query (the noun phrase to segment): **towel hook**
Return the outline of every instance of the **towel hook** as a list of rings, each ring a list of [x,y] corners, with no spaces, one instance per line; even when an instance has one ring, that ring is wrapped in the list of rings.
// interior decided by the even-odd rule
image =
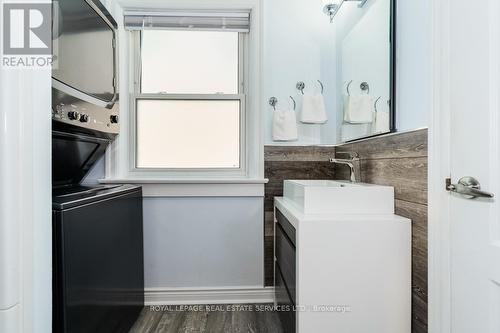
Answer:
[[[294,103],[294,107],[293,109],[295,112],[296,108],[296,104],[297,105],[295,100],[291,95],[290,98],[293,102]]]
[[[360,85],[360,89],[363,91],[367,92],[368,95],[370,91],[370,87],[368,83],[366,82],[362,82]]]
[[[352,84],[353,80],[351,80],[347,85],[347,93],[349,97],[350,95],[350,85]]]
[[[299,90],[302,94],[303,95],[304,95],[305,83],[301,81],[297,83],[296,86],[297,90]]]
[[[320,84],[321,88],[321,94],[323,94],[324,90],[324,86],[322,82],[319,80],[316,81]]]
[[[278,103],[278,99],[275,97],[271,97],[269,100],[269,105],[271,105],[272,106],[274,110],[276,110],[276,106]]]
[[[377,105],[378,101],[380,100],[382,96],[379,96],[374,103],[374,108],[375,112],[378,112]]]

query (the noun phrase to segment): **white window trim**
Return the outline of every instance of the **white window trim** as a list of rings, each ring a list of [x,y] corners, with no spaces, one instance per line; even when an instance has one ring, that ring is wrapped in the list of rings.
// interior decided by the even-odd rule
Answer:
[[[246,125],[246,81],[245,77],[247,33],[238,33],[238,93],[234,94],[163,94],[141,93],[141,78],[142,74],[141,69],[141,31],[132,31],[133,47],[132,52],[134,52],[134,91],[131,97],[130,106],[131,113],[130,122],[130,137],[132,143],[129,148],[130,164],[129,169],[132,174],[138,174],[149,173],[154,174],[161,178],[176,177],[184,177],[188,175],[196,175],[200,177],[225,176],[245,176],[247,168]],[[240,152],[238,168],[141,168],[137,167],[137,151],[138,147],[137,136],[137,102],[140,100],[214,100],[219,101],[228,100],[240,102],[240,126],[239,130],[240,134],[239,143]]]
[[[245,172],[233,174],[221,173],[200,174],[199,172],[165,173],[148,170],[132,170],[131,165],[130,146],[134,141],[131,119],[133,115],[130,109],[131,102],[135,87],[133,82],[134,74],[134,59],[133,36],[131,32],[120,28],[118,45],[120,58],[120,103],[121,133],[108,150],[106,156],[106,172],[105,179],[101,180],[102,183],[121,183],[158,184],[164,187],[166,191],[173,186],[177,187],[183,184],[193,189],[192,195],[196,195],[202,187],[209,187],[214,188],[213,195],[217,196],[214,184],[232,184],[239,187],[251,187],[251,193],[255,193],[255,184],[263,184],[268,183],[264,176],[263,119],[260,104],[262,86],[261,81],[262,72],[261,63],[262,54],[261,50],[262,36],[261,38],[262,0],[210,0],[187,4],[182,0],[177,1],[171,0],[169,4],[169,9],[176,10],[180,9],[187,10],[212,9],[217,10],[249,10],[251,14],[251,31],[246,35],[247,39],[244,54],[246,60],[244,70],[246,98],[245,109]],[[241,196],[242,192],[238,190],[238,195]]]

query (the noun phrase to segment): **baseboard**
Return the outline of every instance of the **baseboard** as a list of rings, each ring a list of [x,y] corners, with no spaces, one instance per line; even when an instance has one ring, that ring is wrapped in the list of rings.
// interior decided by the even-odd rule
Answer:
[[[145,289],[145,305],[149,306],[154,305],[173,305],[216,304],[251,304],[274,303],[274,287],[257,288],[257,287],[243,288],[211,288],[203,289],[181,288],[166,289],[160,288],[149,288]]]

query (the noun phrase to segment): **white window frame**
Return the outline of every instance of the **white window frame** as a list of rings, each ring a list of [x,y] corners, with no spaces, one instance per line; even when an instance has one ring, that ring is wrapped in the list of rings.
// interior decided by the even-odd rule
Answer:
[[[247,107],[246,81],[245,70],[247,54],[247,33],[238,33],[238,94],[171,94],[167,93],[155,94],[141,92],[142,61],[141,60],[141,31],[132,31],[132,43],[133,60],[132,65],[134,70],[133,77],[133,93],[131,94],[130,109],[130,136],[131,142],[129,154],[130,159],[129,164],[129,169],[132,174],[141,174],[145,173],[154,174],[160,177],[198,176],[201,177],[227,176],[231,177],[247,175],[247,152],[246,139],[247,117],[246,113]],[[221,101],[228,100],[240,102],[240,134],[239,143],[240,147],[239,168],[141,168],[137,166],[138,141],[137,132],[137,102],[141,100],[184,100],[188,101],[207,100]]]
[[[105,164],[105,178],[98,181],[104,184],[137,184],[142,186],[144,197],[264,197],[264,185],[267,181],[264,176],[264,112],[267,112],[267,102],[262,98],[263,58],[262,31],[263,27],[262,0],[200,0],[187,3],[183,0],[168,0],[168,10],[217,11],[250,11],[250,32],[246,34],[245,57],[245,88],[246,92],[245,129],[245,166],[245,173],[239,176],[225,173],[218,174],[212,173],[187,172],[177,173],[143,170],[131,170],[132,160],[130,154],[133,141],[131,100],[134,90],[134,55],[133,34],[121,27],[118,33],[119,66],[120,118],[120,134],[107,150]],[[117,17],[123,16],[124,10],[120,8]]]

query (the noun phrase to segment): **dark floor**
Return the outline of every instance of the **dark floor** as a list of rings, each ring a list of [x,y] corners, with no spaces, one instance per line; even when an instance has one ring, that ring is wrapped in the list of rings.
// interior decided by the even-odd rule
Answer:
[[[130,333],[185,333],[189,332],[204,333],[283,333],[278,315],[275,311],[272,311],[272,304],[245,304],[243,305],[209,305],[187,306],[167,306],[145,307]]]

